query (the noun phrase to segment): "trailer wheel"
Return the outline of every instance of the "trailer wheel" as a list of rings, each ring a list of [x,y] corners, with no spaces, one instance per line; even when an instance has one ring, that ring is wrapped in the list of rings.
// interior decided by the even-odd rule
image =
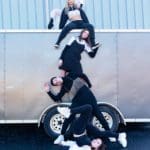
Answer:
[[[51,137],[53,139],[55,139],[60,133],[62,126],[62,125],[64,121],[64,117],[60,114],[58,113],[56,107],[52,109],[51,109],[47,112],[45,117],[44,119],[43,126],[45,131],[47,135]]]
[[[99,105],[100,110],[104,116],[106,120],[107,121],[111,131],[115,131],[113,132],[117,131],[117,130],[119,126],[119,121],[120,123],[118,115],[116,113],[111,107],[107,106]],[[95,116],[93,119],[93,125],[94,125],[100,129],[100,130],[104,131],[104,129],[101,124]]]

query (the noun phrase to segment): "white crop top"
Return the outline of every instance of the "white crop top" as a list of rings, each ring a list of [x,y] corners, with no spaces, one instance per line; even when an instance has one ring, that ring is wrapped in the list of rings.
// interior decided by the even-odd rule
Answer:
[[[81,17],[80,11],[78,10],[71,10],[73,11],[69,11],[68,14],[69,19],[71,19],[75,16],[77,16]]]

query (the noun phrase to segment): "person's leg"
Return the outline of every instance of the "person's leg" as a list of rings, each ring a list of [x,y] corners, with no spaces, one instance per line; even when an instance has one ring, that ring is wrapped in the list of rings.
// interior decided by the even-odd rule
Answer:
[[[86,74],[82,73],[82,74],[78,76],[83,79],[87,84],[90,89],[92,87],[92,85],[89,79]]]
[[[69,118],[65,119],[62,127],[61,134],[64,135],[70,123],[75,119],[75,115],[73,113]]]
[[[70,22],[72,23],[67,24],[62,30],[60,34],[56,43],[56,45],[60,45],[61,42],[72,29],[76,29],[76,24],[74,22]]]
[[[80,114],[80,117],[78,118],[74,121],[73,132],[74,134],[73,135],[74,139],[77,143],[79,146],[87,145],[91,145],[91,142],[89,138],[86,133],[86,127],[89,122],[89,120],[92,114],[92,106],[87,104],[88,105],[84,105],[77,108],[72,109],[71,112],[74,114]]]
[[[93,137],[94,138],[103,138],[116,137],[114,138],[118,139],[118,135],[120,134],[109,131],[101,131],[96,127],[94,126],[90,123],[89,123],[86,128],[87,130],[88,135]]]
[[[80,117],[75,120],[74,124],[74,128],[73,133],[79,135],[85,132],[86,126],[88,123],[91,116],[92,110],[92,106],[87,104],[88,105],[84,105],[76,108],[71,109],[71,113],[74,114],[80,114]]]
[[[93,106],[93,114],[100,122],[104,128],[106,130],[110,130],[109,126],[101,111],[100,110],[100,109],[97,104],[98,103],[94,103]]]
[[[94,45],[95,47],[95,35],[94,26],[91,24],[87,23],[83,23],[82,25],[84,29],[85,28],[88,29],[90,33],[90,38],[92,48]]]

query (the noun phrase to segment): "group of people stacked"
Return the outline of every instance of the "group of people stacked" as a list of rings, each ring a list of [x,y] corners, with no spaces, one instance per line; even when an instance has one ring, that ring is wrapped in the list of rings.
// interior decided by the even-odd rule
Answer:
[[[67,0],[67,6],[63,10],[61,14],[60,22],[59,26],[62,30],[56,43],[55,48],[60,48],[60,43],[67,34],[73,29],[82,29],[78,37],[72,37],[68,43],[64,48],[59,59],[59,63],[58,67],[61,71],[60,75],[56,77],[52,77],[49,82],[45,83],[44,87],[48,95],[57,103],[62,102],[62,98],[65,94],[69,94],[69,98],[72,102],[70,107],[57,107],[57,111],[65,117],[65,120],[61,129],[61,133],[53,143],[62,145],[67,146],[69,150],[95,150],[104,149],[104,145],[102,139],[107,138],[111,141],[118,141],[123,147],[127,147],[126,133],[117,133],[111,132],[108,124],[98,106],[97,101],[94,95],[90,89],[92,85],[88,77],[83,71],[82,66],[80,62],[82,52],[85,51],[90,57],[94,58],[96,55],[101,44],[95,42],[95,38],[94,27],[89,22],[87,17],[82,8],[83,3],[77,3],[73,0]],[[104,127],[105,131],[100,131],[97,127],[93,126],[92,121],[93,115],[97,118]],[[57,94],[53,92],[53,86],[61,86],[60,90]],[[50,19],[49,28],[53,23],[53,18]],[[70,21],[66,26],[66,23],[68,20]]]

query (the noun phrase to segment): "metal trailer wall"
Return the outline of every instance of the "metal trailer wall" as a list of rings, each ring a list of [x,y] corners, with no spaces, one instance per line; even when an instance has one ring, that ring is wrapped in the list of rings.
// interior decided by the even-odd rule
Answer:
[[[149,18],[150,10],[150,1],[148,0],[85,0],[85,4],[83,8],[87,14],[88,17],[90,21],[95,27],[95,28],[102,29],[149,29],[150,27],[150,16]],[[64,8],[66,0],[0,0],[0,29],[46,29],[49,19],[50,11],[55,8]]]
[[[71,33],[62,43],[60,50],[55,50],[53,47],[59,32],[37,31],[32,32],[30,31],[18,31],[14,32],[10,31],[2,31],[0,34],[0,104],[0,120],[5,122],[7,120],[8,122],[12,120],[33,121],[37,122],[42,111],[47,107],[53,103],[43,90],[43,84],[51,77],[59,74],[59,70],[57,68],[58,59],[65,44],[73,34],[78,36],[78,32]],[[96,31],[96,37],[97,41],[100,41],[103,45],[94,59],[89,58],[86,53],[82,55],[82,63],[84,71],[89,77],[93,85],[92,89],[99,101],[111,103],[118,107],[125,116],[125,118],[132,119],[150,119],[150,111],[149,107],[150,99],[150,91],[149,93],[150,85],[150,49],[150,32],[140,31],[128,31],[124,32],[118,31],[111,31],[109,32],[104,30],[102,31]]]

